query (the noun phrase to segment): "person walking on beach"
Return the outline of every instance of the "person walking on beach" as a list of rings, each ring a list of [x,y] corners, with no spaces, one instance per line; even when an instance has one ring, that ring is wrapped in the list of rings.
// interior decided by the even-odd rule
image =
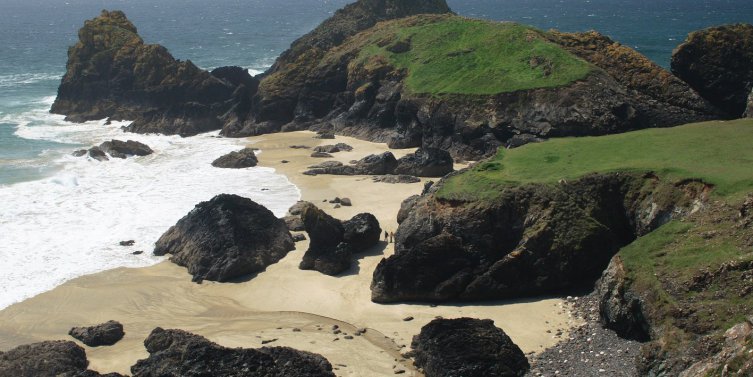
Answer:
[[[388,242],[393,243],[394,241],[394,232],[390,232],[390,241]]]
[[[384,237],[384,241],[387,242],[388,242],[388,237],[389,235],[387,230],[385,230]]]

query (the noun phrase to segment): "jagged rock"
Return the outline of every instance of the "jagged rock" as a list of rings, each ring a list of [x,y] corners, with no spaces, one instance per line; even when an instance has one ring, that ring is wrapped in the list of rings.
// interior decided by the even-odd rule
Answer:
[[[453,159],[449,152],[435,148],[419,148],[416,152],[405,156],[398,160],[398,164],[394,171],[394,174],[403,175],[410,175],[420,177],[441,177],[453,171]]]
[[[385,152],[379,155],[370,155],[349,165],[344,165],[341,163],[330,164],[326,165],[322,164],[313,166],[303,174],[311,175],[325,174],[338,175],[378,175],[389,174],[393,172],[397,166],[397,161],[391,152]]]
[[[150,147],[142,143],[132,140],[128,140],[125,142],[113,139],[102,143],[99,148],[114,158],[119,158],[124,159],[130,156],[146,156],[154,153]]]
[[[381,261],[375,270],[371,288],[373,302],[466,300],[491,300],[560,292],[564,289],[592,287],[616,252],[636,238],[689,211],[696,200],[702,200],[705,184],[697,182],[676,185],[642,176],[623,174],[595,174],[561,185],[529,184],[504,189],[495,200],[449,204],[429,194],[406,204],[396,236],[395,254]],[[656,201],[652,198],[680,198],[676,200]]]
[[[403,201],[397,215],[397,220],[398,224],[402,223],[408,217],[410,213],[414,207],[419,201],[421,197],[420,195],[413,195]]]
[[[78,340],[91,347],[104,346],[109,346],[114,344],[121,340],[125,334],[123,329],[123,325],[116,321],[112,320],[99,325],[87,327],[74,327],[69,331],[69,335]]]
[[[239,151],[234,151],[218,158],[212,162],[212,166],[220,168],[226,168],[239,169],[257,166],[258,160],[252,148],[245,148]]]
[[[99,147],[93,147],[88,150],[88,153],[89,157],[98,161],[109,161],[109,159],[105,153],[106,152],[102,151]]]
[[[310,240],[309,248],[305,253],[299,266],[300,269],[307,270],[313,269],[328,275],[336,275],[350,267],[352,250],[343,243],[345,230],[340,221],[330,216],[312,204],[309,204],[302,209],[301,217]]]
[[[301,231],[305,230],[305,228],[300,216],[290,215],[292,216],[287,216],[282,219],[285,221],[286,225],[290,231]]]
[[[344,230],[343,241],[351,245],[355,253],[363,251],[375,246],[379,243],[380,237],[382,230],[376,217],[369,213],[361,213],[342,223]]]
[[[0,376],[17,377],[122,377],[115,372],[104,375],[86,369],[89,363],[84,349],[71,341],[46,341],[17,347],[6,352],[0,352]]]
[[[747,100],[753,86],[753,25],[747,24],[736,24],[719,26],[697,31],[689,34],[685,41],[675,49],[672,56],[671,67],[673,73],[686,82],[710,102],[723,110],[733,117],[740,117],[746,110]]]
[[[643,315],[641,300],[630,290],[626,282],[627,276],[620,256],[615,256],[596,285],[596,295],[599,299],[599,309],[600,317],[604,327],[614,330],[620,337],[644,342],[650,340],[650,327]]]
[[[436,319],[423,327],[419,335],[414,336],[411,346],[413,350],[411,354],[417,367],[422,368],[427,377],[452,377],[456,376],[471,377],[516,377],[525,375],[530,367],[527,359],[519,347],[506,335],[504,331],[494,326],[494,321],[468,318]]]
[[[387,183],[392,184],[406,184],[417,183],[421,181],[421,179],[417,177],[408,175],[393,175],[391,174],[389,175],[376,176],[372,177],[373,182]]]
[[[170,260],[179,265],[187,267],[189,273],[193,275],[195,281],[207,280],[226,281],[263,270],[269,265],[277,262],[294,248],[294,243],[284,221],[275,217],[271,211],[249,199],[234,195],[221,194],[209,201],[200,203],[174,226],[161,236],[155,245],[154,255],[172,254]]]
[[[234,85],[226,74],[220,79],[198,68],[189,61],[182,62],[177,60],[162,46],[145,44],[123,12],[117,11],[103,11],[99,16],[86,22],[79,32],[79,40],[69,51],[66,73],[59,87],[57,97],[50,112],[66,115],[67,120],[77,122],[107,118],[114,120],[134,120],[127,129],[134,132],[149,133],[155,132],[188,136],[221,128],[223,124],[218,117],[236,108],[242,94],[244,85]],[[256,88],[247,88],[245,102],[250,106],[250,99]]]
[[[180,330],[166,330],[156,327],[143,343],[150,354],[148,358],[140,360],[131,368],[131,373],[136,377],[180,377],[219,376],[278,376],[301,377],[334,377],[331,364],[320,355],[284,347],[265,347],[258,349],[226,348],[212,342],[203,337]]]
[[[679,374],[679,377],[732,376],[749,376],[753,375],[753,359],[751,355],[753,352],[753,318],[749,317],[746,321],[735,325],[725,332],[721,349],[720,351],[692,365],[686,370]]]

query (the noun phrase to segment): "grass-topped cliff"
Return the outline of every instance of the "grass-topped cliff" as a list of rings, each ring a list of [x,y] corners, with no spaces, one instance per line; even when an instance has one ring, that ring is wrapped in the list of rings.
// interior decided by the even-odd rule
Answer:
[[[446,15],[431,17],[416,17],[380,24],[352,40],[351,44],[362,44],[358,57],[352,64],[367,64],[371,60],[385,59],[396,68],[406,70],[406,86],[412,93],[445,94],[492,94],[565,85],[583,78],[592,70],[592,66],[546,38],[545,33],[528,26],[507,22],[495,22]]]
[[[753,120],[747,119],[727,122],[708,122],[663,129],[653,129],[608,136],[558,139],[514,149],[500,149],[494,157],[475,166],[463,174],[447,179],[437,194],[440,198],[461,200],[494,199],[506,187],[529,183],[556,183],[562,180],[573,180],[590,173],[623,172],[653,172],[659,176],[670,180],[699,179],[715,186],[714,193],[720,196],[736,198],[753,189],[753,149],[749,146],[753,136]]]

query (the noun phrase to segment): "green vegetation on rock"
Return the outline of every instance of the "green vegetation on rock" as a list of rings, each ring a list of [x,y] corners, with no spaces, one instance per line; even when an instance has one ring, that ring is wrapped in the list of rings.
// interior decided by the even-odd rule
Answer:
[[[556,139],[508,150],[502,148],[494,158],[480,163],[466,172],[447,179],[438,193],[439,198],[455,200],[495,199],[504,187],[526,183],[555,183],[561,180],[570,180],[595,172],[652,172],[660,177],[679,181],[685,179],[700,179],[715,186],[713,194],[734,199],[753,189],[753,149],[749,146],[753,137],[753,119],[725,122],[706,122],[670,128],[644,130],[608,136]]]
[[[365,63],[372,59],[387,59],[392,65],[407,71],[406,86],[412,93],[441,94],[474,94],[485,95],[531,89],[563,86],[586,77],[592,69],[591,65],[568,52],[561,47],[548,41],[543,33],[531,27],[509,22],[503,23],[469,19],[456,16],[440,16],[428,18],[424,15],[419,23],[415,18],[378,25],[368,36],[369,40],[360,53],[357,63]]]

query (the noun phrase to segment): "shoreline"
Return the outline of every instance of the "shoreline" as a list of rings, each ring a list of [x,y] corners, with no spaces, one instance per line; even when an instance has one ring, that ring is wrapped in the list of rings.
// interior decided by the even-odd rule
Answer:
[[[91,325],[113,319],[124,323],[126,337],[112,347],[85,348],[93,369],[102,372],[130,373],[128,367],[147,355],[142,343],[153,327],[178,328],[199,334],[227,347],[261,347],[262,340],[278,339],[266,346],[288,346],[321,354],[332,363],[338,376],[393,375],[396,369],[402,369],[410,376],[420,376],[409,361],[401,361],[401,355],[410,345],[412,336],[436,316],[491,318],[527,353],[542,351],[567,338],[567,331],[560,337],[552,336],[559,330],[568,330],[578,324],[560,298],[462,304],[452,303],[433,307],[426,304],[376,304],[371,302],[369,285],[374,268],[381,258],[393,254],[392,245],[382,242],[379,248],[366,255],[359,255],[352,269],[337,277],[326,276],[317,272],[300,270],[296,267],[309,243],[303,241],[283,259],[247,281],[235,283],[192,283],[186,270],[167,261],[144,268],[120,268],[78,278],[0,311],[0,351],[36,341],[60,339],[73,340],[66,332],[73,326]],[[297,187],[303,200],[312,202],[336,218],[347,219],[358,213],[369,212],[377,217],[383,230],[393,231],[397,229],[396,214],[403,199],[421,192],[424,184],[389,184],[372,182],[370,176],[307,176],[300,174],[307,166],[327,160],[348,161],[388,150],[385,145],[339,136],[334,140],[313,139],[314,132],[300,131],[259,136],[247,139],[249,146],[260,148],[260,166],[272,168]],[[335,153],[333,159],[313,159],[308,149],[290,149],[290,144],[313,146],[343,142],[355,147],[352,152]],[[366,335],[349,340],[329,331],[335,323],[350,335],[358,328],[368,328]],[[354,206],[334,209],[332,204],[321,202],[336,197],[350,197]],[[414,150],[391,150],[398,158]]]

